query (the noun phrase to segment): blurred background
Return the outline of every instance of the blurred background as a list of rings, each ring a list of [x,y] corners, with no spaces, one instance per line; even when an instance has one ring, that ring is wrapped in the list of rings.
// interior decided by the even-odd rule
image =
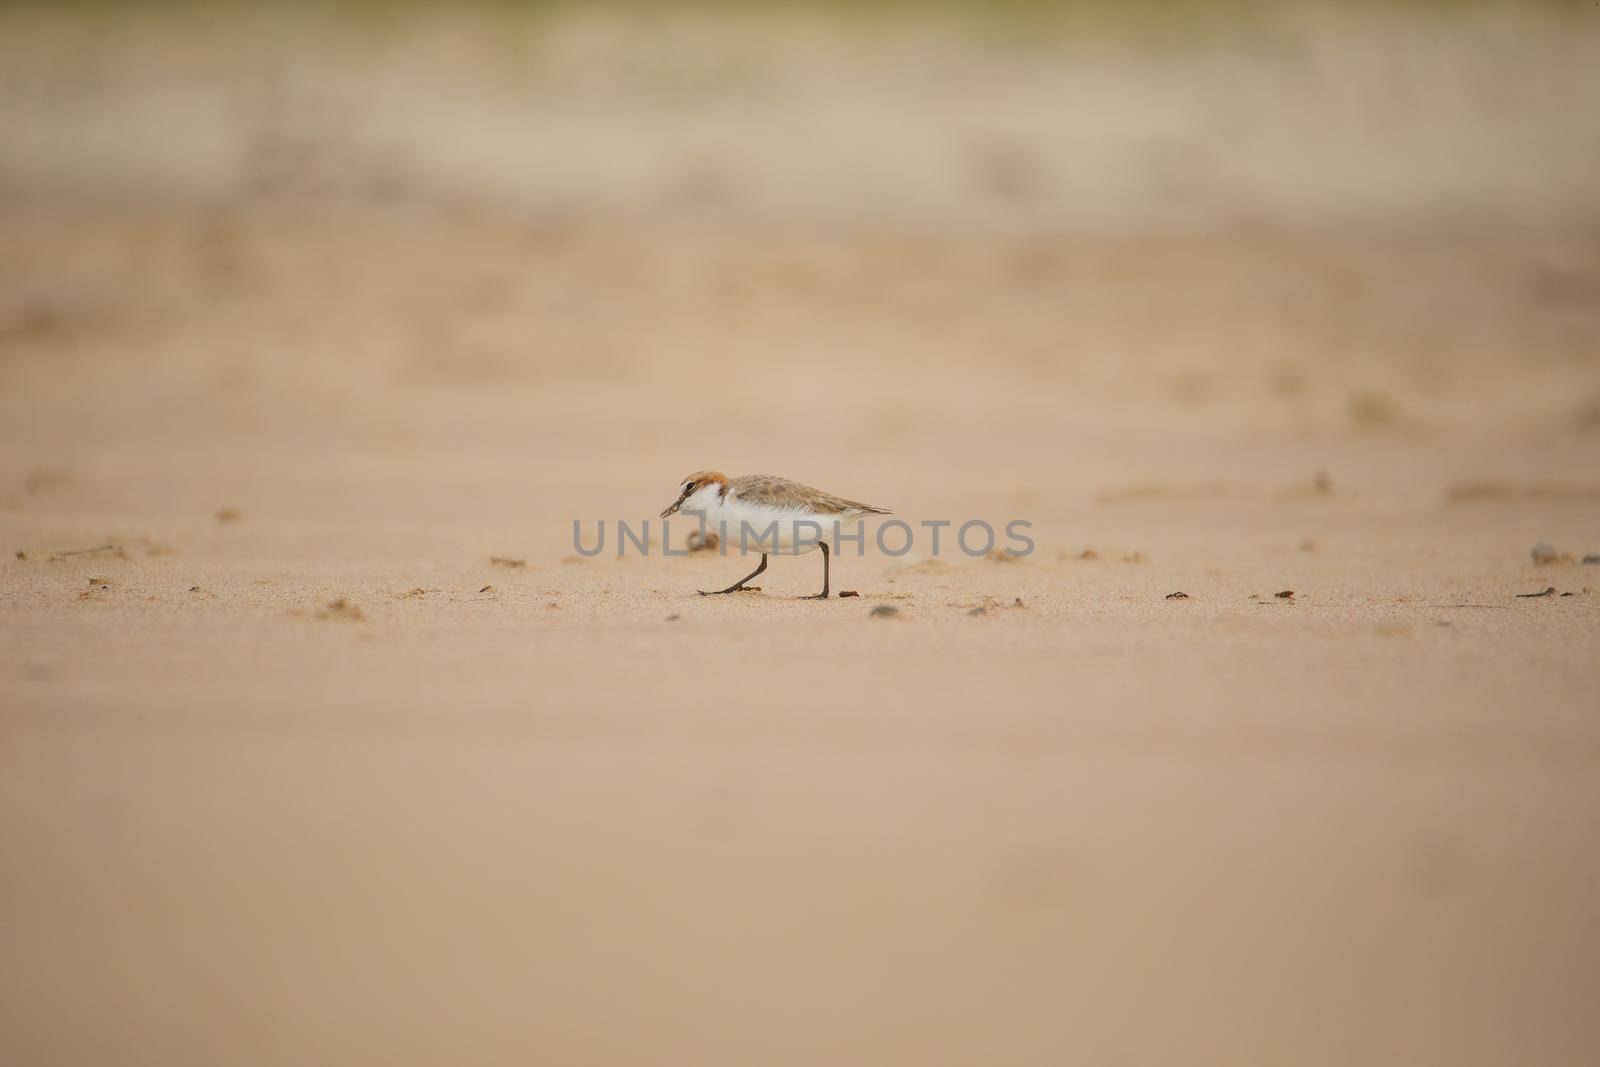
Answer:
[[[1587,1063],[1597,1030],[1600,615],[1588,553],[1600,553],[1600,7],[1588,2],[518,3],[0,3],[0,863],[0,1059],[20,1063],[1107,1063]],[[796,615],[783,596],[815,589],[816,557],[774,563],[767,596],[698,600],[749,569],[742,559],[576,560],[570,523],[654,517],[691,470],[783,474],[920,519],[1031,519],[1039,552],[1027,562],[842,560],[834,583],[864,596]]]
[[[984,490],[974,478],[946,497],[953,465],[1019,462],[1039,492],[1092,493],[1127,482],[1232,480],[1237,443],[1283,445],[1295,478],[1308,478],[1333,437],[1379,481],[1425,456],[1429,495],[1458,479],[1511,477],[1498,460],[1505,439],[1594,443],[1599,420],[1600,35],[1589,4],[1107,4],[629,5],[7,4],[0,41],[3,413],[13,505],[22,479],[72,468],[103,508],[214,507],[226,481],[230,499],[273,508],[328,482],[318,512],[493,508],[510,521],[533,486],[560,487],[563,516],[612,515],[617,494],[652,493],[627,515],[653,515],[661,487],[702,466],[765,470],[947,510]]]

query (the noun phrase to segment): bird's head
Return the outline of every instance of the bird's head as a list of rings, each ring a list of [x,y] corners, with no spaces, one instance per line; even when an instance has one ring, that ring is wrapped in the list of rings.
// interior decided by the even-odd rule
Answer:
[[[719,499],[725,491],[728,481],[726,476],[717,471],[707,470],[695,473],[682,480],[677,500],[661,512],[660,517],[664,519],[682,509],[689,513],[703,512],[714,500]]]

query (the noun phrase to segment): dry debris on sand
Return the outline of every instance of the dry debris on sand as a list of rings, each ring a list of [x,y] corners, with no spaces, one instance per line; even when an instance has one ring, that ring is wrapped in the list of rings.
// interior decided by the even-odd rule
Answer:
[[[328,602],[314,612],[314,617],[320,620],[347,621],[351,622],[364,621],[366,617],[360,607],[345,598],[341,597]]]

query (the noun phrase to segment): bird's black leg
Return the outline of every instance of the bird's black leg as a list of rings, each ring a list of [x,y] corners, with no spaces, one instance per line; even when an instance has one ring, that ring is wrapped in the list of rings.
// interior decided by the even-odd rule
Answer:
[[[829,595],[829,551],[827,542],[819,542],[819,546],[822,552],[824,561],[824,586],[821,593],[799,598],[803,599],[827,599]]]
[[[697,591],[701,596],[728,594],[747,589],[758,591],[760,587],[747,587],[745,583],[761,574],[766,568],[768,559],[767,554],[763,553],[761,557],[761,562],[753,572],[732,585],[724,589],[710,592],[704,591]]]

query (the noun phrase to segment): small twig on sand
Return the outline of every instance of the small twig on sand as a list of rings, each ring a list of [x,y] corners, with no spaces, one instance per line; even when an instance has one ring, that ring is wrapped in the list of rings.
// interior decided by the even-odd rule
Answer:
[[[107,544],[90,548],[53,551],[49,554],[49,560],[53,562],[63,561],[70,557],[91,556],[108,553],[114,558],[126,560],[127,556],[120,546],[113,544]]]
[[[1536,598],[1549,597],[1554,595],[1556,591],[1555,587],[1551,586],[1540,592],[1515,595],[1520,598]]]

